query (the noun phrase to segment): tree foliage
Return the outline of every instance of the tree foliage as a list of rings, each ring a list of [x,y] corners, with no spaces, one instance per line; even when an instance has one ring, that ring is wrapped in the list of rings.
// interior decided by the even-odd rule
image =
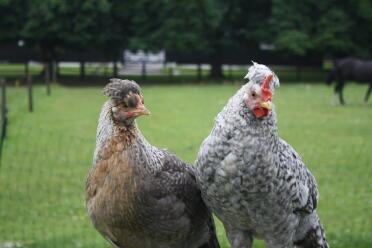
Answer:
[[[254,0],[250,1],[238,0],[222,1],[224,0],[182,0],[178,1],[162,0],[158,1],[144,0],[138,0],[136,4],[137,13],[134,19],[134,24],[136,28],[136,34],[131,41],[131,48],[154,49],[160,49],[164,48],[169,51],[196,51],[201,52],[209,57],[209,62],[212,66],[211,74],[215,77],[222,77],[221,64],[221,51],[226,50],[230,47],[243,47],[250,43],[258,43],[264,32],[262,28],[269,16],[270,8],[270,0]]]
[[[104,16],[100,15],[99,20],[95,20],[95,25],[96,31],[94,34],[94,38],[97,44],[97,48],[100,50],[110,58],[116,60],[122,53],[123,49],[128,48],[129,40],[133,37],[135,29],[133,22],[133,17],[135,16],[134,7],[135,0],[128,0],[124,1],[120,0],[110,0],[110,9]]]
[[[274,33],[273,39],[277,48],[287,50],[295,54],[302,55],[312,51],[317,51],[327,55],[354,55],[365,56],[366,50],[363,55],[361,51],[367,48],[369,56],[371,55],[370,47],[366,42],[371,39],[371,20],[372,2],[367,0],[327,0],[321,1],[305,0],[301,1],[291,0],[273,0],[272,12],[270,24]]]
[[[110,3],[105,0],[90,0],[80,1],[68,0],[64,1],[48,0],[35,0],[33,1],[27,1],[27,8],[26,19],[24,27],[21,31],[21,35],[26,39],[26,43],[33,47],[41,50],[47,57],[52,56],[57,50],[73,49],[77,50],[86,48],[90,45],[95,46],[96,34],[99,34],[96,29],[97,24],[101,18],[109,13],[110,7]]]
[[[147,50],[154,50],[165,49],[173,51],[189,51],[193,50],[199,51],[208,49],[206,40],[202,39],[205,22],[202,11],[199,4],[200,0],[181,0],[177,1],[165,0],[154,1],[150,0],[138,0],[135,4],[135,14],[133,17],[133,24],[135,28],[135,34],[130,43],[131,48],[139,48]]]
[[[124,48],[152,50],[164,49],[168,51],[196,52],[208,56],[213,76],[222,76],[221,59],[223,52],[233,48],[237,50],[246,48],[257,49],[260,43],[273,43],[277,49],[296,55],[303,55],[314,52],[326,55],[354,55],[362,57],[372,57],[372,47],[369,43],[372,39],[372,0],[325,0],[321,1],[309,0],[227,0],[156,0],[86,0],[82,1],[66,0],[0,0],[0,42],[15,42],[20,39],[25,39],[27,47],[42,51],[45,57],[52,58],[57,51],[78,51],[99,50],[109,58],[116,60]]]
[[[21,36],[21,31],[25,20],[26,4],[26,0],[0,0],[0,12],[1,16],[0,21],[0,42],[5,43],[15,43]]]

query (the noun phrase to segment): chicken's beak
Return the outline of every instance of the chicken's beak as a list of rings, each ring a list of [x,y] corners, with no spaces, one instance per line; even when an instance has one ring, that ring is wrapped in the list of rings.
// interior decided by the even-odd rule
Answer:
[[[131,111],[132,116],[137,117],[135,116],[146,115],[150,115],[150,111],[143,105],[138,106],[135,110]]]
[[[261,101],[260,106],[268,110],[271,110],[272,108],[272,106],[271,101],[264,101],[266,102],[262,102]]]
[[[141,115],[150,115],[150,111],[145,107],[143,103],[139,103],[136,108],[133,109],[129,111],[129,113],[128,118],[137,117]]]

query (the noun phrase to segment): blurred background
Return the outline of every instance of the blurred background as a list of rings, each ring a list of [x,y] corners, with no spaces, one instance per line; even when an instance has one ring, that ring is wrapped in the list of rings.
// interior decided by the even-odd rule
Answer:
[[[152,113],[151,117],[137,120],[142,132],[151,144],[168,149],[189,163],[193,163],[200,145],[213,126],[213,119],[235,92],[245,83],[243,79],[252,61],[269,65],[280,78],[281,86],[276,92],[274,101],[277,106],[280,135],[296,149],[317,179],[321,196],[318,211],[324,224],[331,247],[346,248],[372,248],[372,106],[363,103],[368,85],[348,80],[344,91],[345,105],[331,106],[334,88],[324,83],[338,59],[352,57],[367,60],[372,58],[372,2],[368,0],[249,0],[150,0],[0,0],[0,157],[0,248],[27,247],[111,247],[93,228],[86,214],[84,194],[85,178],[90,168],[95,144],[95,130],[101,106],[106,99],[102,95],[102,87],[113,77],[136,80],[142,87],[147,106]],[[218,222],[218,234],[222,247],[229,247],[222,225]],[[265,247],[262,241],[255,241],[254,248]]]

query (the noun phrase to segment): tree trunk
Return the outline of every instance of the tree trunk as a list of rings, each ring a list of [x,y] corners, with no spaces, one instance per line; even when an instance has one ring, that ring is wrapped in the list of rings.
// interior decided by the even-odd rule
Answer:
[[[142,61],[142,74],[141,72],[142,76],[142,80],[145,81],[146,79],[147,73],[146,66],[146,62],[144,61]]]
[[[201,65],[199,62],[197,65],[197,80],[200,81],[202,80],[202,70]]]
[[[51,66],[49,65],[51,65],[50,61],[46,61],[44,65],[45,81],[46,88],[47,94],[49,97],[51,93],[50,86],[50,74],[51,76],[50,72]]]
[[[58,64],[56,60],[53,60],[52,63],[52,82],[57,82],[57,70]]]
[[[60,69],[59,64],[57,61],[56,68],[56,73],[57,79],[60,78]]]
[[[113,77],[116,78],[118,77],[118,72],[117,61],[116,58],[113,62]]]
[[[211,62],[211,65],[210,78],[215,79],[220,79],[224,78],[224,76],[222,70],[222,63],[219,61],[218,61],[215,60]]]
[[[300,82],[302,78],[301,75],[301,66],[297,66],[296,71],[296,79],[299,83]]]
[[[81,60],[83,61],[80,61],[80,80],[84,80],[85,78],[85,61]]]
[[[217,45],[215,45],[213,49],[215,51],[210,55],[209,59],[211,67],[210,74],[210,78],[219,80],[220,79],[224,78],[222,67],[222,63],[220,59],[221,57],[220,50],[222,49]]]
[[[55,56],[54,55],[54,50],[53,46],[45,45],[44,47],[43,45],[42,51],[44,63],[44,69],[43,74],[44,72],[45,83],[46,87],[47,95],[50,95],[51,93],[50,83],[52,75],[53,69],[53,64],[52,62]]]

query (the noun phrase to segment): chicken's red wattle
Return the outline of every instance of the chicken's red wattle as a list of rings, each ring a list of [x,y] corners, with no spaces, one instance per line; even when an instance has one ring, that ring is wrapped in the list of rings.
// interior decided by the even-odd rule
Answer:
[[[269,110],[265,108],[259,107],[256,108],[252,110],[252,111],[254,115],[258,118],[260,118],[268,115],[268,112]]]

